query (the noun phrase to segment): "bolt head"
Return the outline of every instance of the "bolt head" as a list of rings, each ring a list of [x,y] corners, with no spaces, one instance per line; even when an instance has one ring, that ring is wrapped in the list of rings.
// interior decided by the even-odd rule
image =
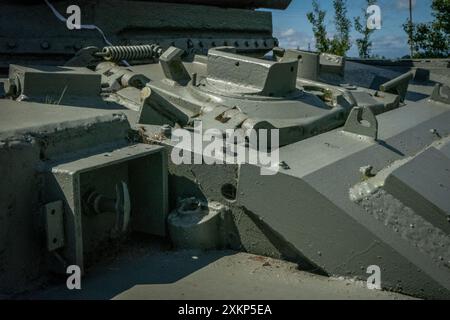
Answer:
[[[43,41],[41,44],[41,48],[45,50],[50,48],[50,43],[46,41]]]
[[[283,169],[286,170],[290,170],[290,166],[284,161],[283,161],[279,163],[278,166]]]
[[[376,175],[373,172],[373,166],[369,165],[365,166],[364,166],[359,169],[360,173],[364,175],[366,177],[372,177]]]
[[[16,47],[17,45],[17,43],[13,40],[9,40],[7,43],[8,48],[12,49]]]

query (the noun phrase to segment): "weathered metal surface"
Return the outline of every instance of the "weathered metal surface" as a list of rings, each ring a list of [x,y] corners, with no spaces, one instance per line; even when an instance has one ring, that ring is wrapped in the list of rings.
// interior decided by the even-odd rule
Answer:
[[[407,206],[415,210],[432,224],[450,234],[450,225],[449,221],[450,215],[450,167],[449,158],[435,148],[432,147],[409,161],[397,169],[388,177],[384,188]]]
[[[380,91],[393,93],[398,95],[399,96],[401,101],[403,102],[406,96],[408,89],[409,82],[413,79],[414,75],[412,72],[409,72],[389,81],[385,83],[380,86]]]
[[[28,289],[31,279],[43,277],[51,271],[63,272],[68,265],[93,266],[103,254],[116,254],[128,234],[144,233],[163,238],[180,248],[228,248],[293,261],[306,270],[326,275],[367,279],[366,268],[374,264],[382,268],[382,288],[425,298],[450,298],[449,210],[450,174],[450,106],[448,102],[448,68],[444,65],[427,69],[427,63],[407,65],[387,70],[385,66],[360,64],[337,56],[278,48],[272,34],[271,13],[248,9],[261,6],[284,7],[290,1],[211,1],[191,1],[179,3],[116,0],[107,5],[80,2],[87,15],[82,18],[101,26],[114,44],[147,45],[146,47],[106,48],[100,36],[89,30],[69,33],[45,5],[6,5],[0,14],[3,31],[0,43],[16,40],[15,45],[2,46],[3,63],[33,57],[38,67],[12,63],[4,79],[0,115],[0,292],[12,293]],[[234,130],[247,153],[260,147],[249,142],[252,131],[279,129],[279,160],[269,168],[277,174],[261,176],[262,165],[247,162],[240,164],[226,161],[223,165],[176,164],[167,156],[173,151],[193,151],[192,159],[214,160],[226,152],[205,157],[198,148],[180,147],[172,140],[175,130],[183,127],[192,138],[199,123],[203,130],[217,129],[221,140],[226,130]],[[30,21],[19,33],[8,20],[16,11]],[[68,3],[60,1],[55,4],[60,11]],[[41,19],[48,21],[44,34]],[[263,56],[273,48],[273,57]],[[122,15],[125,2],[128,12]],[[123,19],[114,18],[120,12]]]
[[[50,104],[69,105],[76,99],[83,99],[93,101],[98,100],[98,103],[102,103],[100,98],[101,86],[101,76],[86,68],[52,67],[24,67],[15,65],[11,65],[9,73],[9,84],[14,83],[15,89],[7,95],[22,101],[30,100]]]
[[[218,202],[205,203],[195,198],[182,199],[177,209],[168,216],[168,227],[172,241],[177,248],[182,249],[198,249],[205,250],[222,249],[226,247],[225,238],[225,232],[226,230],[225,223],[228,217],[226,216],[231,214],[228,208]]]
[[[192,52],[205,53],[209,48],[227,45],[239,46],[239,51],[261,55],[272,49],[276,45],[272,32],[272,21],[270,12],[208,6],[191,5],[183,1],[172,3],[145,1],[112,0],[107,2],[94,2],[85,0],[76,2],[82,13],[82,24],[96,25],[101,28],[108,41],[114,45],[133,45],[158,43],[163,49],[173,46]],[[41,64],[62,65],[72,58],[74,54],[85,47],[92,46],[101,48],[107,45],[100,33],[95,30],[70,30],[56,17],[48,6],[43,1],[30,4],[12,3],[3,3],[0,18],[2,22],[0,40],[0,68],[6,70],[9,64]],[[53,6],[61,13],[65,14],[67,7],[74,3],[68,1],[54,1]],[[17,28],[17,16],[23,21],[21,28]],[[161,32],[161,30],[177,30],[177,32]],[[281,1],[277,3],[289,4],[289,1]],[[169,18],[161,19],[161,15]],[[269,5],[273,1],[266,1]]]
[[[450,104],[450,87],[445,85],[440,84],[436,84],[432,94],[431,97],[432,100],[448,104]]]
[[[180,0],[153,0],[156,2],[160,2],[187,3],[196,4],[217,6],[224,7],[249,8],[264,8],[281,9],[285,9],[288,7],[292,0],[190,0],[186,1]]]
[[[362,108],[360,107],[356,107],[352,109],[343,130],[347,132],[353,133],[361,136],[365,136],[377,140],[378,134],[378,123],[376,118],[374,114],[369,107]]]
[[[167,179],[165,175],[166,160],[160,147],[138,144],[114,150],[110,152],[96,154],[72,161],[53,164],[48,165],[48,171],[52,174],[48,178],[47,190],[50,198],[64,199],[64,217],[68,243],[62,254],[69,265],[84,266],[84,257],[87,253],[94,254],[102,242],[128,232],[127,228],[130,210],[134,210],[130,223],[133,229],[150,234],[164,236],[166,232],[167,198]],[[94,214],[86,208],[89,196],[92,191],[100,192],[108,198],[115,198],[116,194],[116,185],[125,183],[129,188],[129,199],[118,204],[127,207],[121,208],[114,206],[99,214]],[[118,223],[117,213],[120,219],[128,219]],[[139,171],[141,167],[146,167],[146,171]]]

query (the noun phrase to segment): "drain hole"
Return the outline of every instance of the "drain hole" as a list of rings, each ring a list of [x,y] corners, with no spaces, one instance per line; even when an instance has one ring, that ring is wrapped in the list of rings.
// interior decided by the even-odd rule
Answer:
[[[230,201],[235,201],[236,199],[236,192],[237,194],[236,188],[234,185],[230,184],[224,184],[221,189],[222,196],[227,200]]]

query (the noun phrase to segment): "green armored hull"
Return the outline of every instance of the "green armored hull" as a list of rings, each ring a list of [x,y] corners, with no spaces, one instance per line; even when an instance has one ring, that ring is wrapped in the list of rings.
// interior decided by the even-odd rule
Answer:
[[[184,298],[179,294],[204,278],[213,287],[237,274],[240,283],[258,283],[257,298],[391,298],[400,296],[365,290],[366,283],[373,270],[380,272],[381,289],[420,298],[450,298],[450,76],[448,60],[396,62],[347,60],[340,56],[280,48],[272,33],[271,12],[254,10],[259,7],[285,9],[291,1],[112,1],[108,3],[79,2],[91,26],[73,31],[58,16],[70,3],[2,4],[0,48],[3,87],[0,112],[0,293],[7,297],[27,292],[26,296],[50,298],[76,298],[78,293],[61,289],[55,291],[39,290],[58,274],[65,275],[69,266],[78,266],[89,282],[82,298]],[[221,295],[204,288],[185,294],[192,298],[228,298],[227,291],[242,299],[253,293],[225,284]],[[303,286],[291,284],[302,278],[312,296],[300,294]],[[103,271],[114,256],[117,273]],[[27,21],[19,31],[12,20],[19,18]],[[257,270],[255,280],[243,270]],[[142,290],[126,291],[134,285],[143,285]],[[177,282],[174,290],[160,284]],[[98,288],[108,286],[107,294]],[[130,276],[136,269],[141,276]]]

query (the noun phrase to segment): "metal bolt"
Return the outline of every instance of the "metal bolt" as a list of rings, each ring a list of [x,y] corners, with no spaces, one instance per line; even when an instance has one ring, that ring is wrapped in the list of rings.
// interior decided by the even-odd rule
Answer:
[[[438,131],[437,129],[430,129],[430,133],[434,135],[439,138],[441,138],[441,136]]]
[[[363,177],[370,178],[375,176],[377,175],[372,172],[374,168],[370,165],[366,166],[364,166],[359,169],[360,173],[361,173],[365,176]]]
[[[15,41],[13,40],[9,40],[7,43],[8,48],[12,49],[16,47],[17,45]]]
[[[279,163],[279,167],[285,170],[289,170],[291,169],[289,165],[284,161],[283,161]]]
[[[45,50],[49,49],[50,47],[50,43],[46,41],[43,41],[41,44],[41,48]]]

